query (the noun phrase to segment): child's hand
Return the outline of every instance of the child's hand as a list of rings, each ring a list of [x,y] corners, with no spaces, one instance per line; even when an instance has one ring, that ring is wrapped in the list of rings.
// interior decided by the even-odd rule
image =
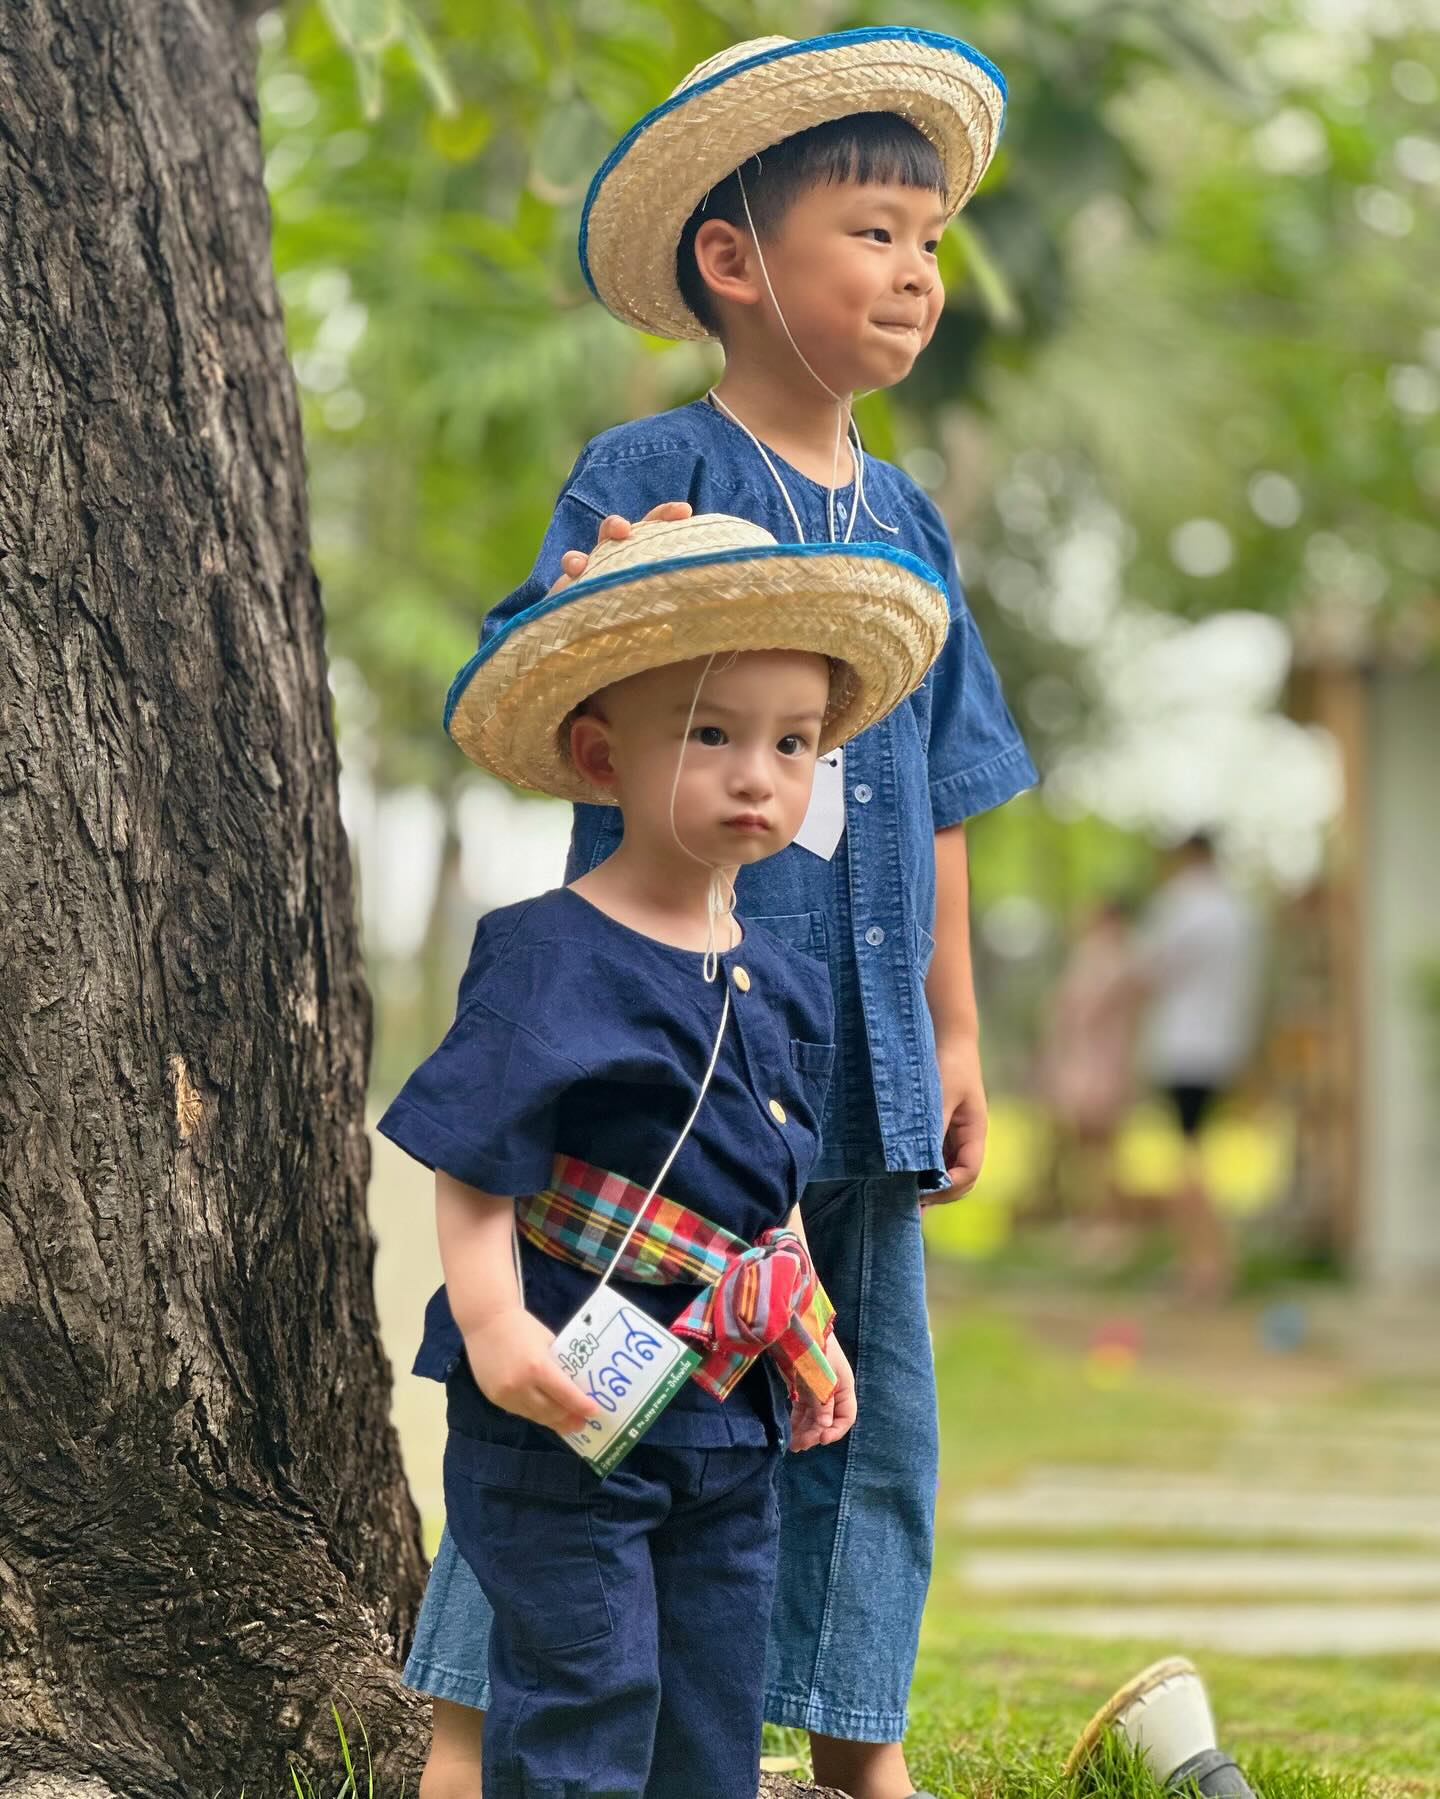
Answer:
[[[922,1206],[952,1203],[970,1191],[976,1185],[984,1158],[988,1127],[988,1110],[981,1069],[978,1043],[971,1037],[941,1047],[938,1054],[944,1128],[944,1160],[952,1185],[943,1191],[924,1195]]]
[[[562,557],[562,574],[548,591],[547,597],[562,590],[584,573],[594,547],[610,539],[622,540],[628,537],[633,527],[632,522],[618,515],[609,515],[602,521],[592,551],[569,550]],[[651,509],[640,522],[659,520],[677,520],[689,517],[693,509],[689,502],[664,502]]]
[[[825,1353],[837,1377],[837,1385],[830,1399],[820,1406],[804,1395],[792,1403],[790,1448],[792,1452],[800,1452],[819,1445],[837,1441],[844,1436],[855,1422],[857,1407],[854,1375],[838,1340],[832,1336]]]
[[[580,1427],[593,1414],[594,1407],[575,1383],[565,1375],[550,1353],[555,1334],[539,1320],[520,1307],[498,1312],[464,1336],[465,1349],[473,1378],[483,1395],[501,1409],[562,1434]]]

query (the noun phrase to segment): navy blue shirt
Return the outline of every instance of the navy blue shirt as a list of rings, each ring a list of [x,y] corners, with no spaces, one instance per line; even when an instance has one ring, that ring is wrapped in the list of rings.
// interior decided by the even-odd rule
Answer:
[[[922,686],[892,714],[846,746],[844,754],[846,830],[829,862],[796,845],[739,872],[737,909],[828,970],[835,1010],[837,1052],[814,1179],[844,1179],[892,1171],[917,1171],[926,1186],[943,1185],[942,1121],[934,1037],[923,985],[933,948],[935,885],[934,834],[1005,801],[1037,780],[964,597],[947,527],[934,502],[900,468],[866,457],[863,507],[850,536],[908,550],[946,576],[952,615],[947,644]],[[705,401],[601,433],[582,453],[563,488],[530,578],[488,613],[480,640],[542,597],[559,576],[565,550],[593,548],[600,520],[612,512],[633,520],[663,501],[688,500],[696,512],[725,512],[760,524],[782,542],[795,541],[794,523],[777,484],[744,431]],[[615,807],[577,806],[566,880],[573,880],[612,853],[620,841],[621,819]],[[827,538],[826,489],[770,451],[810,543]],[[854,483],[837,492],[836,536],[844,538],[857,503]]]
[[[379,1130],[421,1162],[491,1194],[526,1195],[549,1187],[555,1154],[574,1156],[648,1189],[689,1117],[710,1059],[728,985],[731,1008],[714,1074],[694,1125],[665,1178],[662,1192],[748,1241],[787,1219],[811,1173],[833,1053],[832,1004],[825,971],[758,928],[746,927],[743,943],[720,957],[716,981],[703,980],[703,956],[637,933],[563,887],[480,919],[451,1030],[405,1084],[380,1121]],[[704,1447],[775,1440],[782,1389],[763,1359],[723,1405],[689,1381],[647,1434],[648,1442]],[[521,1241],[526,1309],[554,1329],[570,1320],[598,1278]],[[445,1381],[460,1365],[464,1349],[442,1288],[431,1300],[415,1372]],[[680,1314],[696,1287],[614,1282],[617,1293],[669,1326]],[[464,1430],[452,1388],[451,1421]]]

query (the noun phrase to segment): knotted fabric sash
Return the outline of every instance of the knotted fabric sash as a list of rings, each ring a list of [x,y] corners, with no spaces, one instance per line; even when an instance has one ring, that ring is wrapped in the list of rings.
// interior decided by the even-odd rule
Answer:
[[[703,1288],[670,1326],[675,1334],[693,1343],[703,1356],[691,1377],[718,1400],[725,1399],[760,1353],[770,1352],[781,1371],[793,1399],[804,1395],[821,1404],[833,1394],[837,1380],[825,1353],[834,1313],[801,1239],[788,1229],[767,1229],[753,1246],[692,1210],[657,1193],[615,1266],[615,1278],[649,1284],[703,1282]],[[602,1275],[644,1202],[646,1190],[617,1175],[567,1156],[556,1156],[549,1189],[515,1201],[519,1233],[543,1252]]]

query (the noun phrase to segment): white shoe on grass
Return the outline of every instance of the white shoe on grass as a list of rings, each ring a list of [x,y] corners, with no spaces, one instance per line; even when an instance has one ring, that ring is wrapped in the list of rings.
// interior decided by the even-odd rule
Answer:
[[[1082,1732],[1065,1763],[1065,1774],[1074,1775],[1090,1760],[1112,1729],[1142,1756],[1158,1784],[1171,1793],[1199,1792],[1206,1799],[1257,1799],[1233,1760],[1216,1745],[1216,1730],[1205,1687],[1195,1667],[1183,1657],[1170,1657],[1149,1666],[1123,1685],[1095,1715]]]

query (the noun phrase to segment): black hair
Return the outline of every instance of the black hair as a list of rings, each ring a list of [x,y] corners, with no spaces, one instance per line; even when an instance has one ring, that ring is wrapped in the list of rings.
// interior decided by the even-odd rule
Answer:
[[[695,236],[706,219],[720,219],[742,229],[749,228],[740,183],[741,174],[756,232],[765,237],[774,233],[795,201],[813,188],[826,183],[889,183],[934,192],[944,199],[948,192],[944,166],[938,150],[919,130],[895,113],[855,113],[802,131],[761,152],[714,186],[692,213],[681,234],[676,261],[677,284],[688,307],[712,332],[717,325],[709,293],[694,255]]]

